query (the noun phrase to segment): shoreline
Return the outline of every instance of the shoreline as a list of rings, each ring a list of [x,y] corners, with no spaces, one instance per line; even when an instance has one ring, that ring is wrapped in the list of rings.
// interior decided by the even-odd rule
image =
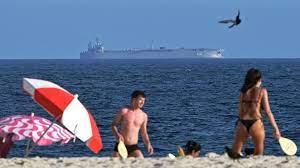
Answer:
[[[0,167],[7,168],[7,167],[11,168],[28,167],[32,168],[49,167],[79,167],[86,168],[91,167],[116,168],[129,167],[140,168],[161,167],[165,168],[172,167],[180,168],[197,167],[262,167],[284,167],[293,168],[300,167],[300,161],[299,157],[295,156],[269,156],[265,155],[246,158],[235,160],[230,159],[226,154],[220,155],[213,153],[209,153],[202,157],[197,158],[185,157],[180,157],[173,159],[166,157],[151,157],[143,159],[129,158],[123,160],[119,158],[101,157],[70,157],[48,158],[44,157],[22,158],[14,158],[0,159]]]

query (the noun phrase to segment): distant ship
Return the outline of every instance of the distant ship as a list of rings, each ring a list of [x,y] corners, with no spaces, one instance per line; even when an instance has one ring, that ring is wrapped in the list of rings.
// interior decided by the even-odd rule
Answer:
[[[152,47],[148,49],[135,49],[113,50],[104,50],[103,44],[100,42],[98,38],[96,38],[96,41],[94,45],[90,41],[88,45],[88,50],[80,53],[80,59],[165,59],[188,58],[214,58],[216,59],[223,58],[223,49],[198,48],[189,48],[191,49],[186,48],[168,49],[169,48],[161,47],[156,49]]]

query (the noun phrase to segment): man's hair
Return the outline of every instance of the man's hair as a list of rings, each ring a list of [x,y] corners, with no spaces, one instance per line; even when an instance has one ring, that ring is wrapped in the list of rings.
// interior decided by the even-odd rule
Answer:
[[[139,96],[143,96],[141,97],[146,98],[145,92],[140,90],[137,90],[133,91],[133,93],[131,95],[132,100],[133,98],[137,98]]]

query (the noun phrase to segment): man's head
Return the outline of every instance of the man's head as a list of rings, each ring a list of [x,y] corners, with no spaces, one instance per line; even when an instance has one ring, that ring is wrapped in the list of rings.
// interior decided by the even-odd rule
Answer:
[[[131,95],[131,99],[132,105],[136,108],[142,108],[145,102],[145,100],[146,96],[144,91],[139,90],[135,90]]]

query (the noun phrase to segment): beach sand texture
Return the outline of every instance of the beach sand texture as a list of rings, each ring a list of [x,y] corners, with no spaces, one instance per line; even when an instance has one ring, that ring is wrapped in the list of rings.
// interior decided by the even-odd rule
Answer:
[[[130,167],[139,168],[147,168],[158,167],[169,168],[173,167],[180,168],[207,167],[214,167],[218,168],[225,167],[231,168],[250,167],[258,167],[262,168],[266,167],[270,168],[277,167],[282,167],[293,168],[300,167],[300,162],[298,156],[261,156],[251,157],[243,159],[235,160],[230,159],[227,155],[220,155],[213,153],[209,153],[204,157],[196,158],[194,159],[190,157],[182,157],[174,159],[171,159],[167,157],[154,158],[150,158],[140,159],[130,158],[123,160],[118,158],[100,157],[73,157],[69,158],[65,157],[59,158],[42,158],[38,157],[30,158],[18,158],[0,159],[0,167],[7,168],[15,168],[28,167],[33,168],[50,167],[83,168],[93,167],[112,168],[126,168]]]

